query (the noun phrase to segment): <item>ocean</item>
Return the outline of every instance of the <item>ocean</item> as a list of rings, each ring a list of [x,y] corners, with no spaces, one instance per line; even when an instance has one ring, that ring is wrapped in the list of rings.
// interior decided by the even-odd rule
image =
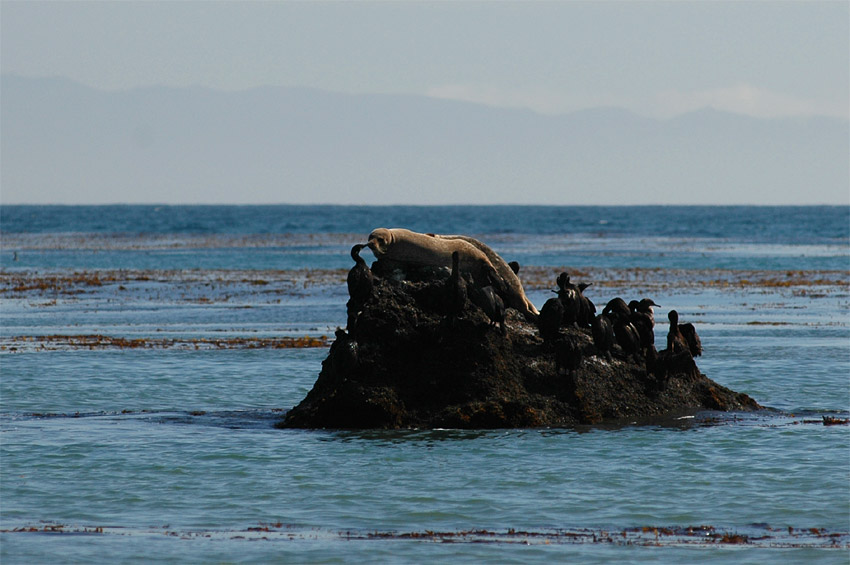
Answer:
[[[208,206],[3,206],[0,216],[0,562],[17,563],[562,562],[847,563],[850,556],[850,426],[839,423],[850,418],[850,207]],[[353,264],[347,252],[377,227],[406,227],[417,231],[474,235],[520,266],[528,297],[541,307],[561,270],[592,284],[586,293],[599,305],[616,296],[655,299],[658,321],[672,308],[698,328],[705,351],[697,361],[702,372],[726,387],[748,394],[768,409],[755,413],[701,413],[696,416],[565,429],[467,430],[278,430],[273,425],[312,389],[337,327],[345,326],[346,272]],[[656,338],[661,348],[666,331],[660,323]]]

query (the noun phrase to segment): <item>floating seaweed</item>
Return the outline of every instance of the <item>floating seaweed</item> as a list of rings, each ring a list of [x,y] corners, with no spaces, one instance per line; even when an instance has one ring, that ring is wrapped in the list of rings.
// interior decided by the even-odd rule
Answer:
[[[329,347],[328,336],[274,337],[263,338],[257,337],[196,338],[153,338],[149,337],[135,338],[90,334],[88,335],[65,335],[19,336],[5,339],[0,345],[0,350],[17,351],[21,345],[27,343],[38,344],[43,349],[65,349],[69,348],[98,349],[114,348],[119,349],[283,349]]]
[[[73,526],[55,523],[44,523],[0,530],[5,534],[96,535],[147,536],[157,534],[185,540],[208,538],[254,541],[315,541],[320,543],[327,540],[350,541],[414,541],[429,543],[555,545],[594,545],[709,548],[721,545],[735,545],[764,549],[812,548],[831,550],[850,550],[850,532],[830,532],[823,528],[772,527],[766,524],[753,524],[740,528],[728,529],[710,525],[688,526],[640,526],[610,529],[600,528],[559,528],[535,530],[512,528],[493,530],[478,528],[455,530],[390,531],[349,529],[339,531],[300,527],[294,524],[265,523],[237,530],[174,530],[169,527],[139,529],[99,526]]]

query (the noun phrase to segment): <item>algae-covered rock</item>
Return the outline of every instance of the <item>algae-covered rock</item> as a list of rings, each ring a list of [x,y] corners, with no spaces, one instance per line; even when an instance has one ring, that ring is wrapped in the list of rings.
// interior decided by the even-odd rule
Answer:
[[[761,409],[751,397],[725,388],[701,374],[689,353],[661,351],[650,361],[640,354],[628,354],[616,344],[609,353],[597,350],[589,328],[571,324],[560,328],[554,338],[543,340],[536,325],[525,320],[517,311],[508,308],[505,334],[472,300],[456,315],[456,306],[450,305],[447,268],[414,269],[378,261],[372,267],[375,277],[370,297],[361,302],[349,301],[348,331],[339,330],[315,384],[304,400],[285,415],[278,428],[461,428],[565,427],[645,418],[705,409],[725,411]]]

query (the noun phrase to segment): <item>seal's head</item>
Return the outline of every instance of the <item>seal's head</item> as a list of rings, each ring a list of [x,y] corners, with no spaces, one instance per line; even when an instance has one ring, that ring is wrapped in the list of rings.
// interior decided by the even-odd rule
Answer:
[[[385,228],[380,228],[373,230],[369,236],[367,245],[378,258],[387,253],[389,245],[392,243],[393,237],[390,230]]]

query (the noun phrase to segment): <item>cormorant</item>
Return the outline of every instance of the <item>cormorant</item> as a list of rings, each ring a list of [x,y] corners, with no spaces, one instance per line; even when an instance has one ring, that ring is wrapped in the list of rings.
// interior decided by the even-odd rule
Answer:
[[[684,324],[679,324],[679,331],[684,338],[693,357],[697,357],[701,355],[703,349],[702,348],[701,341],[692,323],[686,323]]]
[[[654,320],[651,312],[651,308],[642,299],[641,303],[633,299],[628,305],[630,309],[630,313],[629,320],[638,332],[640,339],[640,345],[643,350],[654,345],[655,340],[654,333]],[[640,310],[643,308],[648,308],[650,313]],[[640,306],[642,302],[646,306]],[[654,302],[648,301],[654,305]]]
[[[596,308],[593,302],[584,295],[584,291],[593,283],[580,283],[578,286],[580,297],[580,305],[578,318],[577,322],[580,327],[589,327],[591,326],[596,313]]]
[[[616,317],[614,321],[614,334],[618,345],[623,349],[626,354],[636,354],[640,352],[640,336],[634,325],[629,321],[628,317]]]
[[[502,335],[506,335],[507,330],[505,323],[506,312],[504,302],[500,296],[495,291],[492,286],[484,286],[486,287],[475,288],[472,290],[470,298],[474,304],[481,308],[491,321],[491,325],[499,325]]]
[[[598,351],[610,359],[611,357],[610,350],[614,343],[614,334],[613,325],[609,317],[603,313],[594,317],[591,324],[591,330],[594,343]]]
[[[581,307],[581,295],[578,287],[570,282],[570,278],[566,272],[562,272],[557,279],[557,284],[559,288],[557,292],[559,298],[562,302],[564,307],[563,319],[562,320],[564,325],[574,325],[578,320]]]
[[[370,297],[373,286],[373,274],[362,257],[358,253],[367,245],[363,244],[356,244],[351,249],[351,257],[355,261],[355,265],[349,272],[347,278],[347,282],[349,294],[355,305],[362,305]]]
[[[336,339],[330,348],[329,355],[334,372],[339,376],[346,376],[357,370],[359,363],[359,350],[358,343],[349,335],[343,330],[338,328],[335,333]]]
[[[558,340],[555,344],[555,358],[556,372],[560,373],[562,369],[566,369],[568,373],[572,373],[580,367],[583,358],[581,349],[577,343],[572,339],[568,338]]]
[[[468,297],[466,280],[461,276],[459,268],[459,253],[455,250],[452,254],[452,268],[451,273],[446,282],[447,300],[448,311],[451,322],[454,323],[465,309],[467,305]]]
[[[618,297],[609,301],[604,308],[602,313],[614,317],[612,318],[623,317],[628,318],[631,312],[626,302],[622,298]]]
[[[670,323],[669,330],[667,336],[667,349],[670,354],[673,354],[681,352],[690,352],[690,348],[685,338],[682,334],[678,322],[678,312],[675,310],[671,310],[668,314],[668,319]]]

